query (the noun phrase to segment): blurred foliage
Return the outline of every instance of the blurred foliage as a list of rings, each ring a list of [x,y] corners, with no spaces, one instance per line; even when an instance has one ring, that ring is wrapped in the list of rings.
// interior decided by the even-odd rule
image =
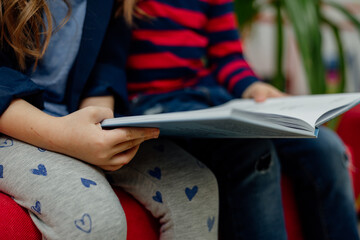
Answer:
[[[341,4],[333,2],[318,0],[271,0],[267,1],[247,0],[235,0],[235,9],[238,19],[240,29],[251,28],[252,24],[265,8],[272,8],[275,14],[274,19],[274,23],[276,27],[276,63],[276,73],[271,83],[283,91],[285,90],[285,80],[283,68],[284,30],[285,24],[291,26],[294,32],[295,38],[301,57],[310,89],[312,94],[317,94],[333,92],[344,92],[346,77],[346,65],[343,42],[340,35],[341,30],[339,26],[324,14],[324,7],[332,8],[344,16],[356,29],[360,33],[360,22],[355,15]],[[335,39],[338,53],[339,63],[339,69],[340,80],[336,87],[330,86],[326,83],[326,71],[322,51],[322,42],[321,25],[326,25],[331,29]]]

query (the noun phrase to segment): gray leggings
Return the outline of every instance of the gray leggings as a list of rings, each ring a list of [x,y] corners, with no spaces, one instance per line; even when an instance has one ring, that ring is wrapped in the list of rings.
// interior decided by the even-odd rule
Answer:
[[[131,194],[147,208],[161,222],[160,239],[217,239],[218,209],[218,192],[216,180],[212,173],[202,164],[171,142],[162,140],[152,140],[142,144],[136,157],[127,165],[115,172],[104,172],[93,166],[64,155],[44,150],[22,142],[0,135],[0,190],[12,196],[17,203],[29,210],[31,218],[46,239],[120,239],[125,240],[127,231],[125,215],[118,199],[109,184],[120,186]]]

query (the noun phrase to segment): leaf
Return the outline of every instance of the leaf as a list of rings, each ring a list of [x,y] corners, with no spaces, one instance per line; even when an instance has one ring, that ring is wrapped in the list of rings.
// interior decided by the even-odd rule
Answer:
[[[273,3],[276,10],[276,40],[277,44],[276,49],[276,73],[275,77],[273,81],[273,85],[279,89],[279,90],[284,91],[286,90],[286,80],[284,76],[283,65],[283,61],[284,55],[283,57],[284,47],[284,34],[283,29],[284,31],[282,12],[282,5],[283,7],[282,1],[277,1]]]
[[[344,49],[344,45],[340,35],[339,27],[331,21],[325,17],[324,16],[320,17],[322,18],[323,22],[327,24],[331,29],[333,32],[338,50],[339,67],[340,79],[340,83],[336,91],[337,92],[339,93],[344,92],[345,88],[346,78],[347,78],[346,73],[346,65]]]
[[[234,2],[235,8],[235,12],[237,16],[237,19],[240,29],[244,29],[247,26],[251,25],[251,24],[260,11],[260,7],[256,2],[255,0],[235,0]]]
[[[284,3],[286,13],[293,27],[295,33],[296,39],[303,62],[311,93],[315,94],[324,93],[326,92],[325,76],[325,68],[322,57],[322,41],[319,14],[319,3],[315,0],[286,0]]]

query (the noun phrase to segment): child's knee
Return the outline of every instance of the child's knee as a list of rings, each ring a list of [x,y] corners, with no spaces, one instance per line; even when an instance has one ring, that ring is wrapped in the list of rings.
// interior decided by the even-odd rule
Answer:
[[[46,239],[95,239],[93,240],[102,239],[126,239],[127,229],[125,214],[120,204],[110,201],[104,201],[101,203],[92,204],[90,199],[86,205],[77,205],[77,211],[72,211],[68,212],[64,211],[62,216],[58,216],[57,220],[58,224],[51,224],[51,220],[42,219],[42,220],[36,217],[32,217],[35,223]]]
[[[311,145],[315,154],[319,154],[321,156],[326,156],[324,155],[333,156],[342,156],[345,152],[345,148],[343,143],[335,132],[326,128],[321,128],[317,139],[314,139],[314,143]]]
[[[78,216],[81,217],[74,221],[75,229],[78,233],[80,237],[79,239],[117,239],[121,240],[126,239],[127,232],[127,228],[126,219],[124,212],[121,206],[113,205],[106,205],[106,202],[103,207],[107,208],[105,212],[103,209],[97,209],[97,213],[93,215],[93,218],[90,226],[87,226],[89,231],[87,233],[84,219],[87,215]]]

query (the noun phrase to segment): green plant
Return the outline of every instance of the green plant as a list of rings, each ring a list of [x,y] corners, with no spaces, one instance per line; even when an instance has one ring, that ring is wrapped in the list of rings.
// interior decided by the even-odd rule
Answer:
[[[346,64],[343,44],[340,33],[340,27],[330,19],[328,19],[324,13],[325,6],[335,9],[339,12],[351,22],[360,34],[360,21],[347,9],[342,5],[338,3],[320,0],[271,0],[267,1],[247,0],[235,0],[235,10],[237,14],[240,28],[246,28],[252,23],[260,12],[269,7],[275,9],[275,20],[277,41],[276,46],[276,73],[272,81],[273,85],[285,91],[285,79],[283,73],[283,59],[284,23],[290,24],[294,31],[297,44],[302,60],[311,93],[314,94],[334,92],[343,92],[346,80]],[[340,81],[336,89],[331,89],[326,83],[325,72],[325,68],[323,60],[321,26],[323,25],[329,26],[333,33],[337,46],[339,61],[339,65]]]

